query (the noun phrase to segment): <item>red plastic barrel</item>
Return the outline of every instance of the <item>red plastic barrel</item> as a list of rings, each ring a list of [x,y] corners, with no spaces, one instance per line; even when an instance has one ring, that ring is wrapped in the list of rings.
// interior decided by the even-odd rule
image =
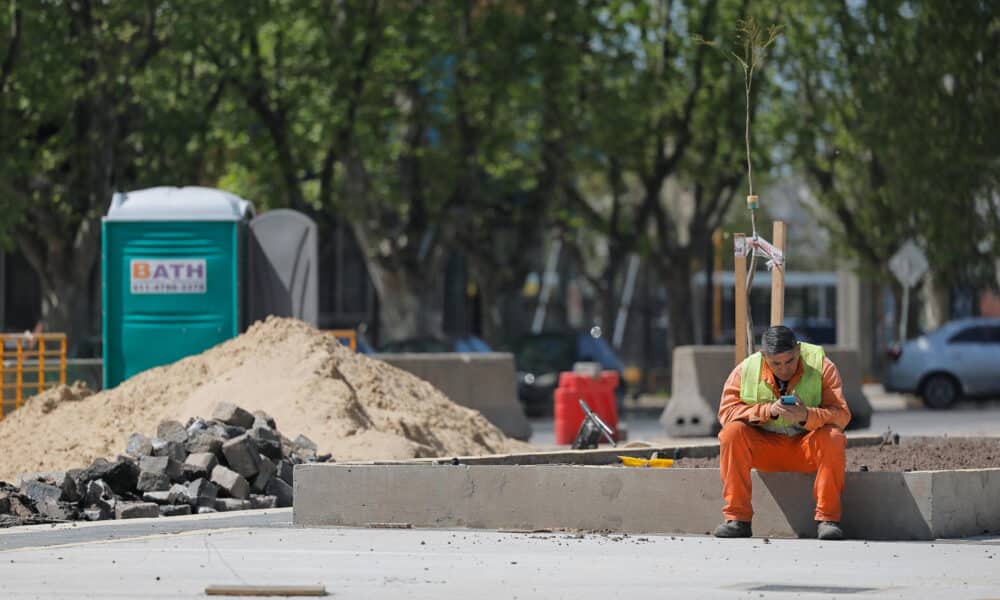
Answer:
[[[591,407],[614,432],[617,440],[618,417],[617,404],[615,393],[619,380],[617,371],[611,370],[606,370],[601,373],[600,379],[596,380],[599,390],[599,397],[595,401],[597,408]]]
[[[593,378],[587,375],[570,372],[560,373],[559,385],[554,392],[554,405],[553,409],[555,440],[557,444],[569,444],[573,442],[585,417],[585,413],[579,403],[580,398],[584,400],[593,412],[599,416],[614,432],[617,438],[618,413],[614,392],[618,383],[618,376],[616,371],[604,371],[599,378]]]

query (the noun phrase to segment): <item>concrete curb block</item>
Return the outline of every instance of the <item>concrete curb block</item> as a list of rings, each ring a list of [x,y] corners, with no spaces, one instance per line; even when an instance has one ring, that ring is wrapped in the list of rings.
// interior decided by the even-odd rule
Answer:
[[[456,461],[460,464],[469,465],[619,465],[618,456],[626,456],[648,458],[655,452],[661,458],[685,457],[690,458],[709,458],[719,455],[719,443],[708,444],[688,443],[634,447],[602,447],[597,449],[581,450],[569,449],[527,453],[500,454],[483,456],[447,457],[395,460],[353,461],[338,464],[383,465],[452,464]],[[883,436],[875,434],[848,434],[846,447],[874,446],[883,443]]]
[[[512,354],[500,352],[488,353],[389,353],[375,354],[375,358],[406,371],[430,383],[455,403],[478,411],[508,436],[525,441],[531,436],[531,427],[517,398],[516,373]]]
[[[617,532],[707,534],[721,521],[721,485],[718,469],[641,469],[606,466],[551,465],[533,466],[400,464],[394,465],[305,464],[296,467],[293,524],[307,526],[365,526],[375,523],[406,523],[414,527],[536,530],[541,529],[613,531]],[[1000,469],[895,473],[877,472],[847,472],[843,502],[843,529],[850,538],[878,540],[919,540],[960,537],[1000,531]],[[788,537],[815,537],[811,474],[753,472],[754,531],[757,536]]]
[[[734,366],[735,346],[680,346],[675,348],[672,357],[672,376],[673,386],[671,398],[661,414],[660,421],[669,435],[673,437],[714,435],[720,430],[717,416],[723,385]],[[852,419],[848,429],[866,429],[870,424],[872,408],[862,388],[862,372],[858,350],[844,347],[829,346],[824,348],[828,357],[836,364],[843,380],[843,393],[852,413]]]

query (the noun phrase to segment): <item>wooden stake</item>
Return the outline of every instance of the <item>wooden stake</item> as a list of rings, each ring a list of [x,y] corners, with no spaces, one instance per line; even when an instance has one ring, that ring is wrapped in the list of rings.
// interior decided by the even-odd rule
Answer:
[[[205,594],[212,596],[280,596],[288,597],[295,596],[299,597],[304,596],[313,597],[328,596],[324,585],[275,586],[243,585],[214,585],[206,587]]]
[[[781,268],[772,268],[771,275],[772,279],[771,300],[771,326],[782,325],[784,318],[784,299],[785,283],[784,276],[785,274],[784,265]],[[773,224],[773,244],[784,256],[786,247],[786,224],[782,221],[775,221]]]
[[[713,299],[712,306],[713,310],[712,321],[712,340],[717,343],[721,336],[722,322],[722,287],[719,279],[723,266],[722,262],[723,246],[723,232],[718,228],[713,234],[712,238],[714,247],[714,267],[713,272],[715,275],[712,285]]]
[[[746,320],[748,300],[746,286],[747,273],[746,268],[746,244],[744,234],[734,234],[734,264],[735,284],[734,295],[735,315],[734,324],[735,350],[735,361],[738,366],[747,356]]]

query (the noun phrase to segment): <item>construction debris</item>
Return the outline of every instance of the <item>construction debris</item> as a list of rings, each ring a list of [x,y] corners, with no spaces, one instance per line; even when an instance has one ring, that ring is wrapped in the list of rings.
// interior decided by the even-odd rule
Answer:
[[[405,371],[340,345],[335,338],[299,320],[273,317],[253,325],[244,334],[194,356],[135,375],[114,388],[94,394],[84,386],[62,386],[35,396],[0,422],[0,480],[12,481],[22,472],[60,472],[100,457],[113,458],[127,439],[129,455],[167,456],[182,465],[191,453],[211,453],[222,458],[228,453],[237,462],[228,467],[252,483],[257,461],[240,439],[221,451],[220,432],[228,442],[245,432],[263,455],[273,460],[284,450],[270,432],[275,418],[284,430],[303,434],[314,442],[298,452],[303,459],[331,454],[341,460],[372,460],[507,453],[529,449],[527,445],[508,438],[477,411],[457,405],[430,384]],[[189,431],[181,426],[198,416],[214,425]],[[151,480],[144,485],[160,486],[163,482]]]
[[[228,403],[220,403],[212,413],[213,419],[191,418],[185,426],[174,420],[163,420],[157,427],[157,437],[147,438],[137,432],[129,436],[124,453],[112,461],[98,458],[86,469],[22,474],[18,488],[0,481],[0,528],[14,525],[81,520],[144,518],[292,506],[292,466],[307,462],[327,462],[330,456],[317,456],[315,443],[301,434],[291,441],[277,430],[274,419],[260,411],[255,415]]]

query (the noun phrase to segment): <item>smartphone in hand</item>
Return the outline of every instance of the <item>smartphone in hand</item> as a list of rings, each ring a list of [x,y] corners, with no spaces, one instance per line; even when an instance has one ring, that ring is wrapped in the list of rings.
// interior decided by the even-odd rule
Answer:
[[[783,395],[780,399],[782,405],[790,406],[794,406],[796,403],[796,396],[792,395]]]

